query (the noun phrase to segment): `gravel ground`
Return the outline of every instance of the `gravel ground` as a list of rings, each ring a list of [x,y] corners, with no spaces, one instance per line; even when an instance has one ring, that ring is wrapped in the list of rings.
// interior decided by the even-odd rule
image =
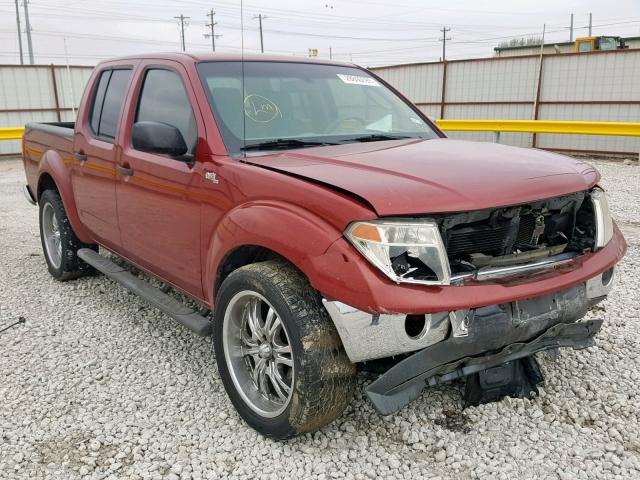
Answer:
[[[539,397],[533,400],[510,399],[461,411],[461,383],[429,389],[421,398],[397,414],[382,419],[359,392],[341,419],[319,432],[280,443],[264,439],[243,423],[229,403],[216,369],[209,340],[199,338],[102,276],[60,284],[49,278],[38,238],[37,210],[26,203],[20,191],[23,175],[19,161],[0,161],[0,329],[24,316],[26,323],[0,333],[0,479],[149,478],[165,479],[234,478],[562,478],[640,478],[639,314],[640,214],[640,167],[613,163],[596,163],[610,192],[611,205],[628,239],[630,250],[618,269],[617,284],[610,298],[589,316],[602,316],[606,321],[595,348],[582,351],[562,351],[555,363],[541,356],[546,381]],[[361,373],[359,380],[362,386],[373,378]]]

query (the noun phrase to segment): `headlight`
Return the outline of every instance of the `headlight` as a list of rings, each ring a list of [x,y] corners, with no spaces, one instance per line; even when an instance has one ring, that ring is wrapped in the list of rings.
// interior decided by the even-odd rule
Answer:
[[[396,282],[415,283],[437,285],[448,285],[450,281],[450,269],[445,249],[436,223],[432,221],[401,221],[387,220],[383,221],[355,222],[346,229],[345,236],[364,257],[391,279]]]
[[[605,193],[601,188],[597,187],[591,191],[591,198],[595,214],[596,226],[596,240],[595,245],[596,249],[603,247],[610,241],[613,235],[613,223],[608,204],[607,198]]]

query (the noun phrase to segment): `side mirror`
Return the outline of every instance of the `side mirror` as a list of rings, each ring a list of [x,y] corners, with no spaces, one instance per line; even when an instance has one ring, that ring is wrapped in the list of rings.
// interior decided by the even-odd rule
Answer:
[[[181,133],[175,126],[165,123],[150,121],[135,122],[132,128],[131,138],[133,147],[137,150],[148,152],[168,155],[177,157],[187,153],[188,148]]]

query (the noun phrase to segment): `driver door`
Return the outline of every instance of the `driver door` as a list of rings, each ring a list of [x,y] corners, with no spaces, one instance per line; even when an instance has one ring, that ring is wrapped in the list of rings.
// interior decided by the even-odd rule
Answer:
[[[153,60],[153,64],[142,64],[136,92],[130,102],[127,129],[116,182],[117,209],[124,253],[130,261],[144,268],[193,296],[202,297],[200,249],[200,203],[195,192],[200,184],[196,147],[199,136],[205,136],[201,117],[194,113],[194,96],[183,67],[175,62]],[[136,150],[131,144],[131,126],[138,121],[162,122],[176,127],[182,135],[188,148],[187,154],[178,158]]]

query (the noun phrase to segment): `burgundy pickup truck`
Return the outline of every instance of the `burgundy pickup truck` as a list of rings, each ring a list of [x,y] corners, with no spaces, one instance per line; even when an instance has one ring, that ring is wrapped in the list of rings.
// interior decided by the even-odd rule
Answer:
[[[508,396],[529,396],[542,378],[533,354],[565,347],[582,348],[592,345],[602,320],[581,320],[587,310],[607,296],[613,284],[614,266],[627,250],[625,240],[612,220],[596,169],[578,160],[538,150],[448,139],[420,110],[375,74],[351,64],[286,57],[167,54],[114,59],[98,65],[90,78],[75,123],[28,123],[22,145],[28,200],[38,205],[42,245],[50,274],[61,282],[100,270],[201,336],[212,334],[218,370],[233,405],[250,426],[269,437],[282,438],[317,429],[337,418],[352,399],[357,363],[389,368],[365,388],[368,398],[381,414],[390,414],[415,399],[426,386],[466,377],[465,403],[476,404]],[[212,310],[212,321],[167,293],[170,286]],[[158,289],[131,272],[134,267],[160,280],[167,288]]]

